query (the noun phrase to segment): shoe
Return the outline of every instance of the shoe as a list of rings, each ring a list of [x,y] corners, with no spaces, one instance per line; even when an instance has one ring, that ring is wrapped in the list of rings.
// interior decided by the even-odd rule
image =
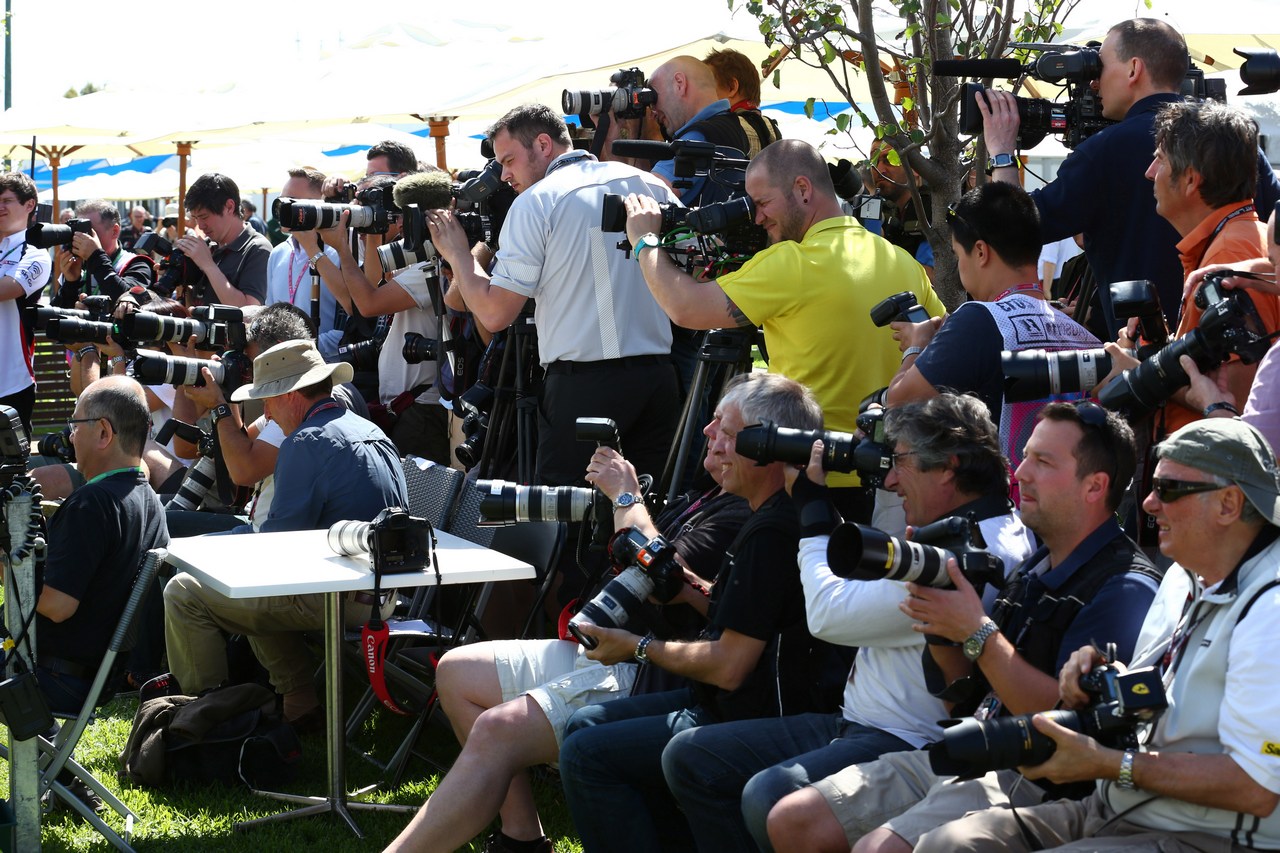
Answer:
[[[286,720],[286,723],[292,727],[299,737],[324,733],[326,723],[324,705],[320,705],[292,720]]]
[[[483,849],[484,853],[517,853],[516,849],[507,844],[508,839],[499,831],[495,831],[486,840]],[[535,842],[526,842],[526,844],[537,844],[530,851],[527,847],[519,853],[553,853],[553,845],[547,837],[543,836]]]
[[[82,780],[78,777],[74,777],[70,780],[63,783],[73,796],[95,813],[99,813],[105,808],[105,804],[99,795]],[[75,815],[80,816],[64,799],[50,791],[45,794],[49,799],[49,811],[65,810]]]

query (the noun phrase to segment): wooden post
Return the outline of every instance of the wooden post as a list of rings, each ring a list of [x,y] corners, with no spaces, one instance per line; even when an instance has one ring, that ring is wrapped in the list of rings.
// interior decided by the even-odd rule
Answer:
[[[435,141],[437,166],[444,170],[448,170],[446,159],[446,138],[449,134],[449,117],[433,117],[428,119],[430,130],[430,135]]]

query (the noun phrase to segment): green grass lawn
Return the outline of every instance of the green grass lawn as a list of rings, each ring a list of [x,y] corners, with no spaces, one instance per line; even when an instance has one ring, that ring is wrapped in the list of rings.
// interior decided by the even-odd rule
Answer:
[[[359,840],[338,818],[329,815],[311,816],[236,832],[235,822],[289,811],[291,805],[251,794],[246,788],[211,787],[159,790],[137,787],[117,781],[118,755],[126,741],[137,706],[136,696],[120,696],[101,709],[97,720],[88,727],[76,751],[76,758],[109,786],[139,817],[131,840],[136,850],[231,851],[355,851],[381,850],[408,822],[409,816],[365,811],[351,812],[366,836]],[[581,850],[567,815],[558,776],[539,773],[534,784],[547,834],[554,839],[557,853]],[[71,812],[60,811],[46,817],[42,827],[42,847],[48,851],[110,850],[109,844]],[[438,782],[437,771],[421,759],[412,759],[404,782],[394,790],[373,792],[370,801],[419,806]],[[327,790],[324,740],[320,734],[303,738],[304,755],[290,792],[318,796]],[[407,723],[384,712],[378,712],[357,742],[386,758],[407,730]],[[425,730],[419,746],[443,766],[451,762],[459,749],[452,734],[444,724],[433,724]],[[379,781],[379,768],[349,748],[347,755],[348,789],[353,790]],[[8,764],[0,762],[0,783],[8,793]],[[108,809],[107,822],[122,833],[122,821]],[[464,849],[480,851],[484,835]],[[346,684],[349,702],[360,685]]]

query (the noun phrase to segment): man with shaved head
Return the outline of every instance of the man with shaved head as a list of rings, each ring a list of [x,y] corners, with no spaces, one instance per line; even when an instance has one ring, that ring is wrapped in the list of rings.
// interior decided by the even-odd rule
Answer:
[[[933,317],[945,311],[920,267],[905,251],[866,231],[854,218],[844,215],[824,160],[815,148],[800,140],[781,140],[765,148],[751,163],[746,174],[746,189],[755,205],[755,222],[767,231],[771,245],[734,272],[704,282],[685,273],[657,244],[662,221],[655,201],[637,196],[626,198],[628,236],[638,255],[639,266],[656,300],[676,324],[697,330],[762,325],[771,358],[769,369],[809,386],[823,409],[826,429],[853,431],[860,400],[889,383],[902,360],[892,336],[870,324],[869,310],[885,297],[909,290]],[[873,497],[854,474],[831,474],[828,478],[834,500],[847,520],[869,522]]]

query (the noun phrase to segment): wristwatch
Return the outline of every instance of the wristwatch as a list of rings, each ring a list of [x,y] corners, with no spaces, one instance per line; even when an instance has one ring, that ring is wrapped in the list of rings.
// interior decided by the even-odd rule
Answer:
[[[963,653],[969,661],[976,662],[983,652],[986,641],[999,630],[996,623],[988,617],[976,631],[963,642]]]
[[[615,510],[628,508],[634,505],[638,500],[638,496],[631,492],[624,492],[619,495],[613,504]]]
[[[654,634],[648,634],[639,641],[633,654],[634,659],[638,662],[643,663],[648,663],[647,649],[654,638]]]
[[[650,232],[641,236],[634,245],[633,254],[637,261],[639,261],[642,250],[646,248],[660,248],[661,241],[657,234]]]
[[[230,405],[225,402],[214,407],[211,411],[211,417],[212,423],[216,426],[219,421],[226,417],[228,417],[232,414]]]
[[[1136,786],[1133,779],[1133,766],[1135,758],[1135,751],[1132,749],[1126,749],[1123,753],[1117,780],[1117,787],[1127,790],[1134,790]]]
[[[1009,153],[997,153],[987,160],[986,173],[989,177],[996,168],[1016,167],[1018,162],[1014,155]]]
[[[308,265],[311,270],[316,270],[319,260],[325,256],[324,250],[322,249],[309,258]]]

